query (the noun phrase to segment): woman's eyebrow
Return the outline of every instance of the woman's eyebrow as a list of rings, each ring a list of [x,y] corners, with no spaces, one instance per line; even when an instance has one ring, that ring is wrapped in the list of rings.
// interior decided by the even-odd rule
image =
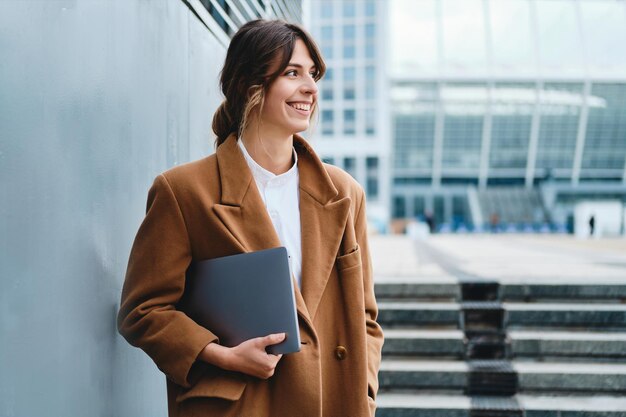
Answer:
[[[286,66],[290,67],[291,66],[299,68],[303,68],[304,67],[300,64],[296,63],[290,63]],[[310,69],[316,69],[316,66],[314,65],[310,67],[312,68]]]

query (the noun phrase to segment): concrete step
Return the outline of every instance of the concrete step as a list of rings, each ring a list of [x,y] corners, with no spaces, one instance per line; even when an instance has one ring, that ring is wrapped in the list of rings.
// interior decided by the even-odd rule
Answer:
[[[566,303],[502,303],[506,313],[506,323],[508,327],[514,326],[521,327],[581,327],[626,329],[626,304],[588,304]]]
[[[380,391],[377,400],[378,409],[375,417],[471,417],[476,410],[492,409],[502,415],[512,416],[516,410],[521,409],[526,417],[626,417],[626,398],[615,396],[565,396],[525,395],[519,394],[511,398],[493,397],[468,397],[463,395],[428,393],[420,391],[407,391],[403,392],[391,391]]]
[[[626,364],[604,363],[558,363],[513,361],[503,363],[517,373],[519,392],[578,392],[615,393],[626,394]],[[399,357],[383,358],[379,375],[380,386],[387,389],[392,388],[409,389],[450,390],[462,393],[467,389],[469,379],[475,366],[470,362],[447,360],[429,360]]]
[[[514,282],[510,280],[506,282],[500,282],[499,295],[501,300],[517,301],[564,300],[574,300],[622,302],[626,301],[626,283],[620,282],[593,283],[593,284],[570,282],[560,280],[551,282]],[[393,298],[405,298],[419,300],[440,300],[444,299],[461,300],[461,285],[459,281],[452,279],[411,278],[386,279],[375,282],[375,291],[378,299]]]
[[[548,332],[516,330],[508,333],[511,343],[511,353],[515,357],[565,358],[570,359],[575,358],[588,361],[613,359],[623,361],[626,357],[626,333],[577,331],[552,331]]]
[[[462,358],[465,350],[464,345],[464,335],[462,331],[458,330],[448,329],[429,330],[413,329],[384,329],[385,341],[383,348],[383,355],[402,355],[447,357]]]
[[[379,311],[378,322],[382,324],[408,324],[431,325],[445,325],[454,327],[458,327],[460,315],[460,304],[449,302],[445,303],[439,302],[429,302],[379,301],[378,304]]]
[[[626,359],[626,333],[616,332],[562,331],[540,331],[516,330],[508,332],[507,336],[510,342],[510,350],[513,357],[518,358],[552,358],[556,360],[598,361],[603,360],[613,360],[617,361]],[[419,328],[384,328],[385,342],[382,355],[463,358],[465,351],[463,331],[454,329],[434,329],[426,330]]]
[[[529,327],[533,328],[550,327],[584,327],[619,329],[626,329],[626,304],[588,304],[566,303],[508,303],[501,303],[505,311],[505,325],[509,328],[520,328]],[[384,325],[443,325],[451,327],[459,327],[459,320],[462,306],[457,303],[402,301],[378,301],[379,313],[378,321]]]

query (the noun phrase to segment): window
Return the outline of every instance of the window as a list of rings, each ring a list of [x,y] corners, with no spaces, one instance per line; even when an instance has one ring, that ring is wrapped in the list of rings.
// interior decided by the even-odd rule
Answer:
[[[365,110],[365,132],[367,136],[371,136],[375,135],[376,117],[376,113],[374,109],[370,108]]]
[[[376,74],[376,70],[374,66],[373,65],[369,65],[365,67],[365,77],[367,82],[369,83],[373,83],[375,82]]]
[[[344,170],[352,176],[355,177],[356,175],[356,158],[352,157],[345,157],[343,160]]]
[[[322,110],[321,114],[322,134],[325,135],[332,135],[334,132],[334,114],[332,110]]]
[[[393,199],[393,217],[396,218],[403,218],[406,216],[406,212],[405,199],[403,196],[395,196]]]
[[[356,12],[355,8],[355,4],[354,0],[344,0],[343,3],[343,16],[346,17],[350,18],[351,17],[355,17],[355,12]]]
[[[322,54],[325,59],[332,59],[333,57],[333,50],[332,46],[328,45],[324,45],[326,46],[322,46]]]
[[[345,67],[343,70],[343,74],[344,82],[351,82],[355,81],[355,68],[353,67]]]
[[[345,25],[343,28],[343,37],[344,41],[353,41],[355,38],[355,25],[351,24],[349,25]]]
[[[344,99],[347,100],[354,100],[355,98],[355,89],[352,87],[346,87],[348,88],[344,88]]]
[[[365,25],[365,28],[366,38],[371,39],[375,37],[376,28],[374,23],[369,23]]]
[[[325,25],[321,27],[321,37],[322,41],[332,41],[333,37],[333,28],[334,27]]]
[[[368,198],[373,199],[378,199],[378,190],[379,186],[378,177],[378,168],[379,162],[378,157],[366,157],[366,191]]]
[[[365,16],[370,17],[374,17],[376,9],[374,0],[367,0],[365,3]]]
[[[333,98],[333,90],[332,85],[330,86],[324,86],[322,89],[322,99],[325,100],[332,100]]]
[[[354,134],[355,132],[355,125],[356,113],[354,109],[348,109],[344,110],[344,134]]]
[[[333,3],[335,2],[328,0],[321,2],[321,17],[324,18],[331,18],[333,14]]]
[[[351,59],[355,57],[355,46],[353,45],[344,45],[343,50],[343,57],[349,59]]]

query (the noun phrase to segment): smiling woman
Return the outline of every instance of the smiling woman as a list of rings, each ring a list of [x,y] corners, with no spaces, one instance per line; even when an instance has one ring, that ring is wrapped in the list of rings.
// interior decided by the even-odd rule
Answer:
[[[225,99],[212,118],[217,148],[216,154],[173,168],[158,176],[149,192],[146,216],[138,232],[130,256],[118,319],[119,332],[132,344],[143,349],[167,376],[169,416],[275,417],[374,416],[383,334],[378,324],[366,225],[365,194],[361,186],[347,173],[332,165],[324,164],[298,132],[306,130],[317,107],[318,92],[317,81],[324,75],[325,66],[314,40],[299,26],[280,21],[255,20],[242,26],[230,43],[220,82]],[[288,252],[294,284],[300,334],[302,343],[300,351],[285,356],[268,354],[265,347],[284,341],[285,334],[262,335],[233,347],[222,346],[218,337],[209,329],[199,326],[177,307],[185,288],[185,273],[192,262],[271,248],[284,245]]]

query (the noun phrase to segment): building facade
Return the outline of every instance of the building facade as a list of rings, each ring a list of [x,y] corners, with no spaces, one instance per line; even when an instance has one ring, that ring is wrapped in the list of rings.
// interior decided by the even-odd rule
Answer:
[[[310,0],[309,17],[305,23],[319,44],[327,66],[327,73],[320,82],[319,100],[320,106],[319,121],[311,135],[311,141],[316,150],[325,161],[343,168],[361,183],[366,191],[368,202],[368,217],[372,226],[381,231],[385,230],[390,217],[389,207],[391,162],[391,148],[389,94],[387,71],[388,19],[388,2],[372,0]]]
[[[392,20],[390,49],[391,103],[393,147],[391,213],[395,219],[415,218],[429,212],[448,228],[482,226],[499,213],[484,211],[490,195],[504,188],[525,190],[517,195],[524,200],[534,190],[540,194],[545,212],[514,221],[566,223],[578,199],[611,199],[626,202],[626,50],[621,46],[626,40],[626,0],[392,0],[390,15]]]

